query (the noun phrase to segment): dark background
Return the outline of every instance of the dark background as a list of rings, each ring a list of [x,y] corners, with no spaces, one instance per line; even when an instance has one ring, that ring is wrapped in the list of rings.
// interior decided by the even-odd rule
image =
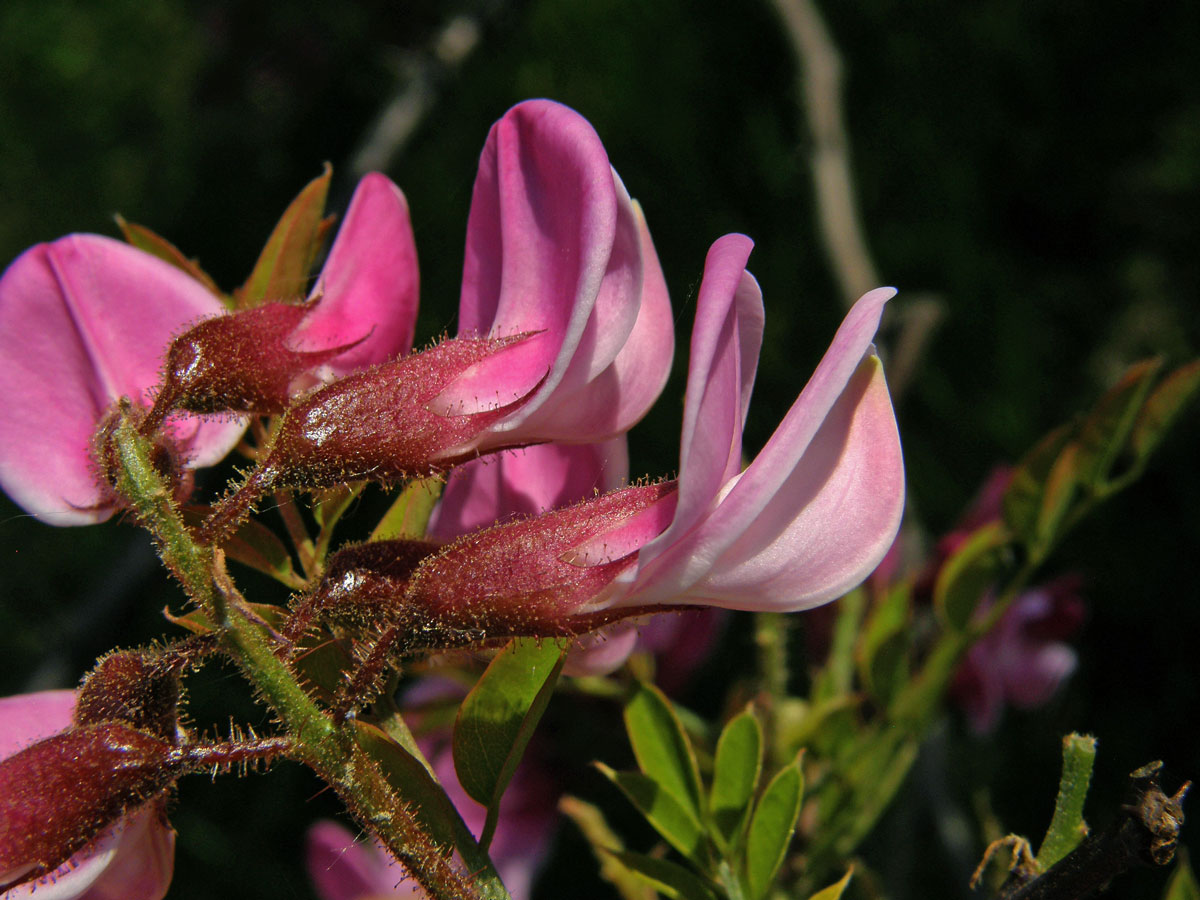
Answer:
[[[245,278],[277,214],[326,159],[335,165],[335,204],[354,187],[349,165],[383,107],[420,76],[432,87],[423,121],[388,169],[410,200],[422,267],[421,340],[453,326],[465,223],[476,159],[490,123],[521,98],[545,95],[572,105],[594,124],[631,193],[642,202],[670,285],[684,348],[705,251],[720,233],[743,230],[758,242],[750,265],[764,288],[769,325],[746,447],[759,447],[795,397],[841,317],[835,282],[815,231],[806,128],[799,116],[794,59],[770,4],[672,0],[463,4],[183,2],[8,0],[0,10],[0,264],[31,244],[77,230],[114,234],[113,212],[156,229],[195,257],[228,289]],[[865,230],[882,278],[909,296],[932,292],[946,315],[898,407],[915,517],[930,535],[948,529],[994,463],[1014,460],[1042,433],[1094,399],[1128,362],[1154,352],[1181,363],[1200,345],[1197,238],[1200,209],[1200,7],[1193,4],[861,2],[824,9],[846,64],[846,111]],[[1049,568],[1083,572],[1090,614],[1079,640],[1080,670],[1048,710],[1007,714],[999,733],[981,742],[952,718],[870,850],[894,897],[962,896],[961,865],[932,828],[934,809],[968,814],[982,785],[1005,829],[1041,836],[1052,804],[1061,734],[1076,728],[1100,737],[1093,816],[1101,824],[1127,771],[1161,757],[1174,780],[1199,776],[1196,662],[1200,414],[1192,412],[1141,482],[1075,531]],[[157,611],[181,597],[157,570],[147,541],[127,525],[51,530],[0,499],[0,694],[74,683],[99,652],[144,642],[165,631]],[[261,778],[184,781],[172,817],[180,833],[174,897],[310,897],[299,851],[304,823],[335,808],[303,772],[283,766]],[[666,474],[676,465],[683,352],[662,403],[631,436],[634,473]],[[190,682],[196,726],[221,731],[227,708],[259,724],[232,673],[211,667]],[[435,62],[433,39],[457,12],[481,23],[480,43],[458,68]],[[1147,872],[1118,886],[1119,897],[1158,897],[1164,876]],[[271,587],[247,578],[246,589],[266,598]]]

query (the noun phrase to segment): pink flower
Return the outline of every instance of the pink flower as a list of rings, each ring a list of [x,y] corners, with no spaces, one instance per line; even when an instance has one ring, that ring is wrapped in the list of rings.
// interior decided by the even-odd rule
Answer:
[[[87,524],[104,520],[115,510],[112,498],[98,482],[90,447],[99,420],[122,395],[147,406],[162,375],[164,353],[174,337],[197,320],[224,314],[225,306],[205,286],[170,264],[126,244],[97,235],[70,235],[53,243],[34,246],[15,261],[0,279],[0,393],[8,400],[0,431],[0,485],[20,506],[53,525]],[[369,175],[361,182],[314,292],[315,304],[291,337],[298,350],[312,351],[353,344],[326,364],[327,374],[338,374],[406,352],[411,347],[417,288],[415,251],[403,195],[382,175]],[[166,424],[170,439],[190,467],[209,466],[223,458],[240,438],[245,422],[174,415]]]
[[[159,379],[163,353],[171,338],[195,319],[223,313],[221,301],[198,282],[171,265],[128,245],[97,235],[70,235],[50,244],[40,244],[22,254],[0,278],[0,394],[6,401],[0,428],[0,486],[23,508],[52,525],[76,525],[104,521],[115,511],[106,492],[98,483],[89,447],[98,423],[112,403],[124,395],[146,404]],[[170,423],[171,436],[193,466],[211,465],[225,456],[240,437],[244,424],[188,418]]]
[[[3,894],[4,900],[32,897],[42,900],[158,900],[166,894],[173,871],[174,833],[164,822],[161,804],[155,800],[122,819],[84,850],[77,853],[52,875],[13,888]],[[51,691],[0,699],[0,759],[5,759],[34,742],[51,736],[70,726],[76,695],[74,691]],[[19,871],[0,872],[0,885],[21,877]]]
[[[539,442],[595,443],[622,434],[641,418],[660,393],[670,370],[674,339],[671,312],[664,279],[641,211],[630,199],[590,124],[573,110],[551,101],[537,100],[517,104],[492,128],[482,153],[470,211],[459,318],[459,336],[505,337],[524,333],[531,337],[463,373],[429,405],[447,415],[466,415],[522,402],[463,447],[477,452]]]
[[[752,245],[743,235],[730,235],[717,241],[709,252],[693,332],[678,482],[633,486],[562,510],[473,533],[424,561],[411,580],[406,598],[414,608],[452,628],[483,628],[488,633],[578,633],[663,606],[703,605],[752,610],[802,610],[835,598],[861,581],[885,554],[897,531],[905,492],[898,434],[881,367],[870,346],[890,289],[869,292],[851,310],[809,383],[756,460],[741,472],[741,437],[762,335],[762,304],[757,285],[744,267]]]
[[[1023,710],[1037,708],[1047,703],[1076,668],[1078,655],[1062,640],[1077,631],[1083,619],[1084,607],[1078,593],[1080,585],[1078,577],[1066,576],[1032,589],[1019,596],[993,629],[972,646],[956,673],[950,692],[962,707],[973,730],[980,735],[994,731],[1007,704]]]

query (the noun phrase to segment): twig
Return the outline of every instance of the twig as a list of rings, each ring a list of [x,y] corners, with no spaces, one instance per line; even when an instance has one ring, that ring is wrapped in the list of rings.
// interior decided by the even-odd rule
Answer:
[[[1186,783],[1172,796],[1166,796],[1157,782],[1162,763],[1153,762],[1133,772],[1130,777],[1130,802],[1123,805],[1119,819],[1105,830],[1085,837],[1078,847],[1041,875],[1030,879],[1027,871],[1018,870],[1000,889],[997,900],[1078,900],[1103,890],[1114,877],[1135,866],[1148,865],[1164,866],[1173,859],[1183,821],[1182,801],[1191,783]]]
[[[842,66],[840,55],[813,0],[774,0],[798,59],[807,121],[812,139],[812,166],[821,232],[847,307],[863,294],[881,283],[866,244],[858,210],[849,157],[849,140],[843,117],[841,92]]]

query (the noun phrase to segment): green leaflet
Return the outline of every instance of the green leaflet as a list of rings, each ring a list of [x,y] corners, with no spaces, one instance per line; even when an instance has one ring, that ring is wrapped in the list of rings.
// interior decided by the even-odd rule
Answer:
[[[701,790],[698,768],[693,750],[684,730],[668,699],[653,685],[640,683],[625,707],[624,716],[626,727],[637,761],[642,772],[672,795],[699,821],[704,821]]]
[[[794,832],[800,811],[803,792],[803,776],[800,769],[800,761],[800,757],[778,772],[762,795],[752,817],[746,844],[746,871],[749,900],[760,900],[765,897],[784,858]]]
[[[500,798],[512,777],[553,690],[565,658],[565,647],[550,640],[512,639],[490,663],[483,675],[461,704],[454,728],[452,742],[453,759],[460,783],[468,795],[489,809],[480,843],[484,848],[489,844],[497,818]]]
[[[716,832],[730,845],[735,847],[739,844],[748,819],[748,815],[761,773],[763,748],[762,728],[753,712],[748,709],[732,719],[726,726],[718,739],[710,797],[710,807]]]

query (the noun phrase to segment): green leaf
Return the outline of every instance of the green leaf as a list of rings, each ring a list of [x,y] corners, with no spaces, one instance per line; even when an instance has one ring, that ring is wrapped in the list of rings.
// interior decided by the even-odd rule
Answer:
[[[1163,896],[1163,900],[1200,900],[1200,887],[1190,865],[1186,852],[1182,850],[1179,854],[1178,861]]]
[[[565,649],[561,644],[548,640],[512,639],[492,661],[460,707],[453,732],[452,749],[455,768],[462,786],[468,795],[489,808],[480,844],[486,848],[494,830],[500,799],[514,772],[551,695],[565,659]]]
[[[1036,861],[1042,871],[1049,869],[1074,849],[1087,834],[1088,828],[1083,819],[1083,809],[1089,787],[1096,751],[1096,740],[1092,737],[1073,733],[1063,738],[1063,769],[1052,820],[1037,855]]]
[[[595,763],[596,767],[618,787],[666,841],[686,857],[703,866],[707,861],[707,851],[704,841],[704,830],[700,822],[691,811],[653,779],[639,772],[618,772],[601,763]]]
[[[853,872],[853,866],[852,866],[838,882],[823,889],[812,895],[808,900],[840,900],[851,879]]]
[[[187,258],[174,244],[144,226],[129,222],[119,215],[115,215],[115,219],[128,243],[175,266],[204,285],[207,289],[228,305],[230,298],[223,294],[215,282],[198,264],[195,260]]]
[[[968,627],[979,604],[988,589],[998,581],[1005,566],[1005,550],[1009,541],[1008,531],[1001,522],[992,522],[975,531],[967,540],[946,562],[938,573],[933,592],[934,605],[943,621],[953,630],[961,632]]]
[[[628,851],[607,851],[631,872],[645,881],[660,894],[672,900],[716,900],[717,894],[704,880],[684,867],[672,862]]]
[[[1196,360],[1170,373],[1149,396],[1139,413],[1131,434],[1130,443],[1133,452],[1139,461],[1143,461],[1155,451],[1179,416],[1200,393],[1200,360]]]
[[[746,845],[746,866],[748,893],[751,900],[760,900],[765,897],[785,856],[797,823],[803,795],[803,779],[799,758],[776,774],[762,795],[752,817]]]
[[[643,773],[656,782],[689,810],[697,820],[703,821],[702,798],[698,768],[693,749],[684,729],[670,702],[662,692],[652,685],[642,682],[637,687],[624,708],[624,720],[635,757]]]
[[[1013,472],[1012,479],[1003,499],[1004,520],[1014,534],[1028,544],[1035,543],[1038,521],[1041,513],[1047,480],[1057,459],[1072,437],[1073,429],[1069,423],[1056,428],[1043,437],[1026,455]]]
[[[387,780],[400,798],[407,803],[429,835],[448,854],[454,847],[458,815],[443,789],[438,785],[423,764],[377,726],[363,721],[356,721],[357,739],[360,746],[379,763]]]
[[[1076,433],[1075,442],[1079,447],[1075,462],[1080,483],[1093,492],[1106,481],[1114,463],[1124,448],[1155,377],[1162,364],[1160,359],[1150,359],[1135,364],[1124,373],[1118,382],[1099,399],[1081,423]]]
[[[424,538],[430,516],[443,488],[443,481],[436,477],[409,482],[404,488],[372,532],[368,540],[374,541],[398,538]]]
[[[748,709],[728,722],[717,742],[710,799],[710,806],[714,824],[719,834],[731,845],[737,844],[745,827],[761,774],[763,735],[761,725],[752,711]]]
[[[910,643],[911,591],[908,584],[898,584],[873,606],[865,624],[859,646],[858,657],[860,676],[869,691],[884,706],[889,704],[908,677],[908,652]]]
[[[327,163],[323,174],[308,184],[290,204],[276,225],[245,284],[235,292],[236,308],[254,307],[268,301],[293,300],[304,297],[307,293],[308,276],[332,221],[323,219],[325,205],[332,173],[331,167]]]

